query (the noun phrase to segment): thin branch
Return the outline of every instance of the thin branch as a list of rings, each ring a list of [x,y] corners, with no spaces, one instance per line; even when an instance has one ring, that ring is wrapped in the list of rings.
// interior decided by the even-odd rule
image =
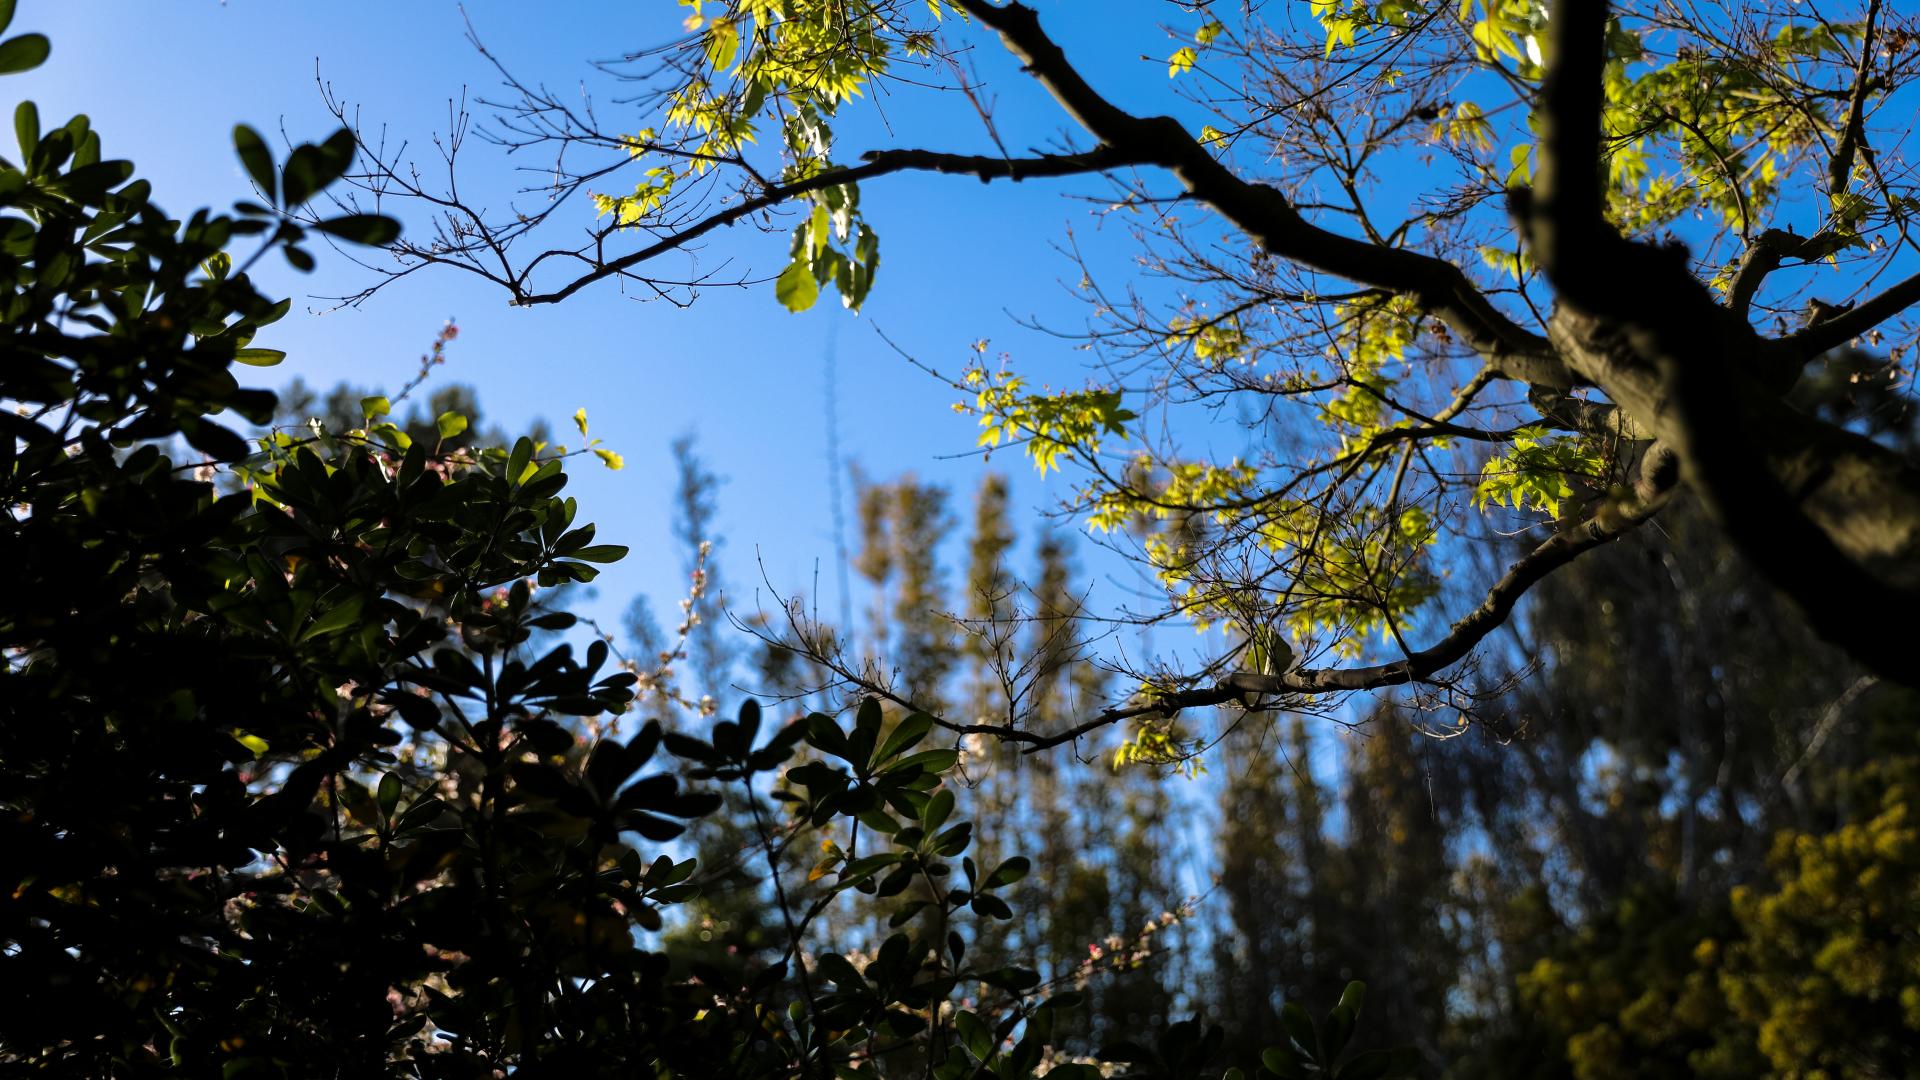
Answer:
[[[1260,695],[1306,695],[1367,690],[1425,680],[1464,659],[1487,636],[1505,622],[1522,596],[1540,581],[1588,551],[1619,538],[1655,516],[1679,485],[1678,461],[1672,453],[1656,445],[1644,458],[1639,490],[1632,502],[1623,506],[1608,504],[1581,525],[1553,536],[1513,564],[1490,589],[1478,606],[1453,624],[1447,635],[1430,647],[1410,653],[1401,661],[1355,668],[1302,669],[1278,675],[1232,673],[1210,686],[1155,694],[1153,701],[1110,709],[1063,732],[1028,742],[1029,753],[1075,739],[1102,727],[1140,715],[1169,715],[1183,708],[1231,703]]]
[[[1792,791],[1797,785],[1801,772],[1808,763],[1817,757],[1838,722],[1857,699],[1880,682],[1875,675],[1862,675],[1853,682],[1824,710],[1813,734],[1803,752],[1781,776],[1775,791]]]
[[[925,170],[972,175],[985,181],[1085,174],[1140,162],[1112,149],[1103,147],[1084,154],[1055,155],[1016,159],[944,154],[914,149],[876,151],[865,154],[862,165],[819,174],[800,181],[770,187],[760,194],[667,235],[644,247],[609,261],[596,263],[592,269],[554,291],[528,294],[521,290],[527,271],[523,270],[511,284],[517,306],[558,303],[591,284],[624,273],[653,258],[678,249],[720,227],[729,226],[753,214],[810,192],[909,170]]]
[[[1878,295],[1833,318],[1812,325],[1781,340],[1789,346],[1803,359],[1812,359],[1832,349],[1839,347],[1899,314],[1920,301],[1920,272],[1893,285]]]

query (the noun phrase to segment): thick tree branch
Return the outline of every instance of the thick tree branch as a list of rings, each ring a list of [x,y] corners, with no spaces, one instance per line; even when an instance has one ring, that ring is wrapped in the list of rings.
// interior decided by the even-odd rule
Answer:
[[[1172,117],[1138,117],[1119,109],[1093,89],[1041,27],[1035,10],[1017,2],[998,7],[983,0],[957,0],[969,15],[995,32],[1031,74],[1086,131],[1125,158],[1171,169],[1187,190],[1278,257],[1355,282],[1410,295],[1510,378],[1536,385],[1570,388],[1574,379],[1543,338],[1524,329],[1494,307],[1457,266],[1439,258],[1341,235],[1308,222],[1276,187],[1242,180],[1216,159]]]
[[[1793,253],[1802,239],[1780,230],[1769,229],[1749,241],[1734,276],[1729,294],[1728,309],[1743,318],[1748,316],[1753,298],[1766,278],[1780,266],[1783,257]]]
[[[1847,343],[1899,314],[1920,301],[1920,272],[1890,287],[1878,295],[1833,318],[1815,324],[1782,339],[1803,360],[1809,360]]]
[[[920,149],[898,149],[865,152],[861,159],[868,164],[957,175],[972,175],[984,183],[998,179],[1019,180],[1087,174],[1144,162],[1132,159],[1108,146],[1101,146],[1084,153],[1018,158],[953,154]]]
[[[1536,387],[1529,391],[1528,400],[1547,424],[1555,428],[1589,435],[1637,441],[1650,441],[1655,437],[1651,430],[1640,424],[1616,404],[1573,397],[1562,391]]]
[[[1829,162],[1828,189],[1830,199],[1844,194],[1850,185],[1855,154],[1864,142],[1865,104],[1871,90],[1871,71],[1877,19],[1880,7],[1880,0],[1870,0],[1864,23],[1863,34],[1844,126]]]
[[[1601,299],[1616,287],[1614,262],[1628,243],[1605,222],[1602,177],[1602,86],[1608,6],[1605,0],[1562,0],[1554,6],[1549,26],[1553,60],[1543,80],[1538,118],[1542,150],[1531,190],[1514,191],[1515,210],[1536,259],[1562,297],[1579,305]]]

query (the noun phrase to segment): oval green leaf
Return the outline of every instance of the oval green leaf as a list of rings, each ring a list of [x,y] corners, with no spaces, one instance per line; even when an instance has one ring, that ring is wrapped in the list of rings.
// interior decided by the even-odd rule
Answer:
[[[319,231],[354,243],[371,246],[378,246],[390,243],[400,235],[401,227],[398,221],[386,216],[370,214],[352,214],[315,223],[314,227]]]
[[[278,198],[278,185],[271,152],[260,135],[248,125],[236,125],[233,131],[234,144],[238,155],[250,178],[269,203],[276,203]]]
[[[31,33],[18,36],[0,44],[0,75],[18,73],[34,69],[44,63],[50,54],[50,43],[46,35]]]

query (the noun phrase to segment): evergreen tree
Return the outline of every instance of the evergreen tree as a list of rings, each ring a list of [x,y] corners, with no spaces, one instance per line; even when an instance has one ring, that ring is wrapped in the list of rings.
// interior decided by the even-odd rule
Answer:
[[[855,565],[875,596],[870,632],[875,657],[883,657],[892,679],[910,692],[921,707],[937,711],[949,692],[946,682],[960,655],[960,633],[947,616],[954,610],[938,552],[953,526],[946,508],[947,492],[937,485],[921,484],[909,475],[890,482],[871,483],[856,478],[861,545]]]

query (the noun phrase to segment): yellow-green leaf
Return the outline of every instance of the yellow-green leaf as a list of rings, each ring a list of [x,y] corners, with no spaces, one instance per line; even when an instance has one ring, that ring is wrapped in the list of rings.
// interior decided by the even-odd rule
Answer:
[[[776,298],[791,312],[800,312],[812,307],[818,298],[819,288],[808,261],[797,257],[779,276],[775,284]]]

